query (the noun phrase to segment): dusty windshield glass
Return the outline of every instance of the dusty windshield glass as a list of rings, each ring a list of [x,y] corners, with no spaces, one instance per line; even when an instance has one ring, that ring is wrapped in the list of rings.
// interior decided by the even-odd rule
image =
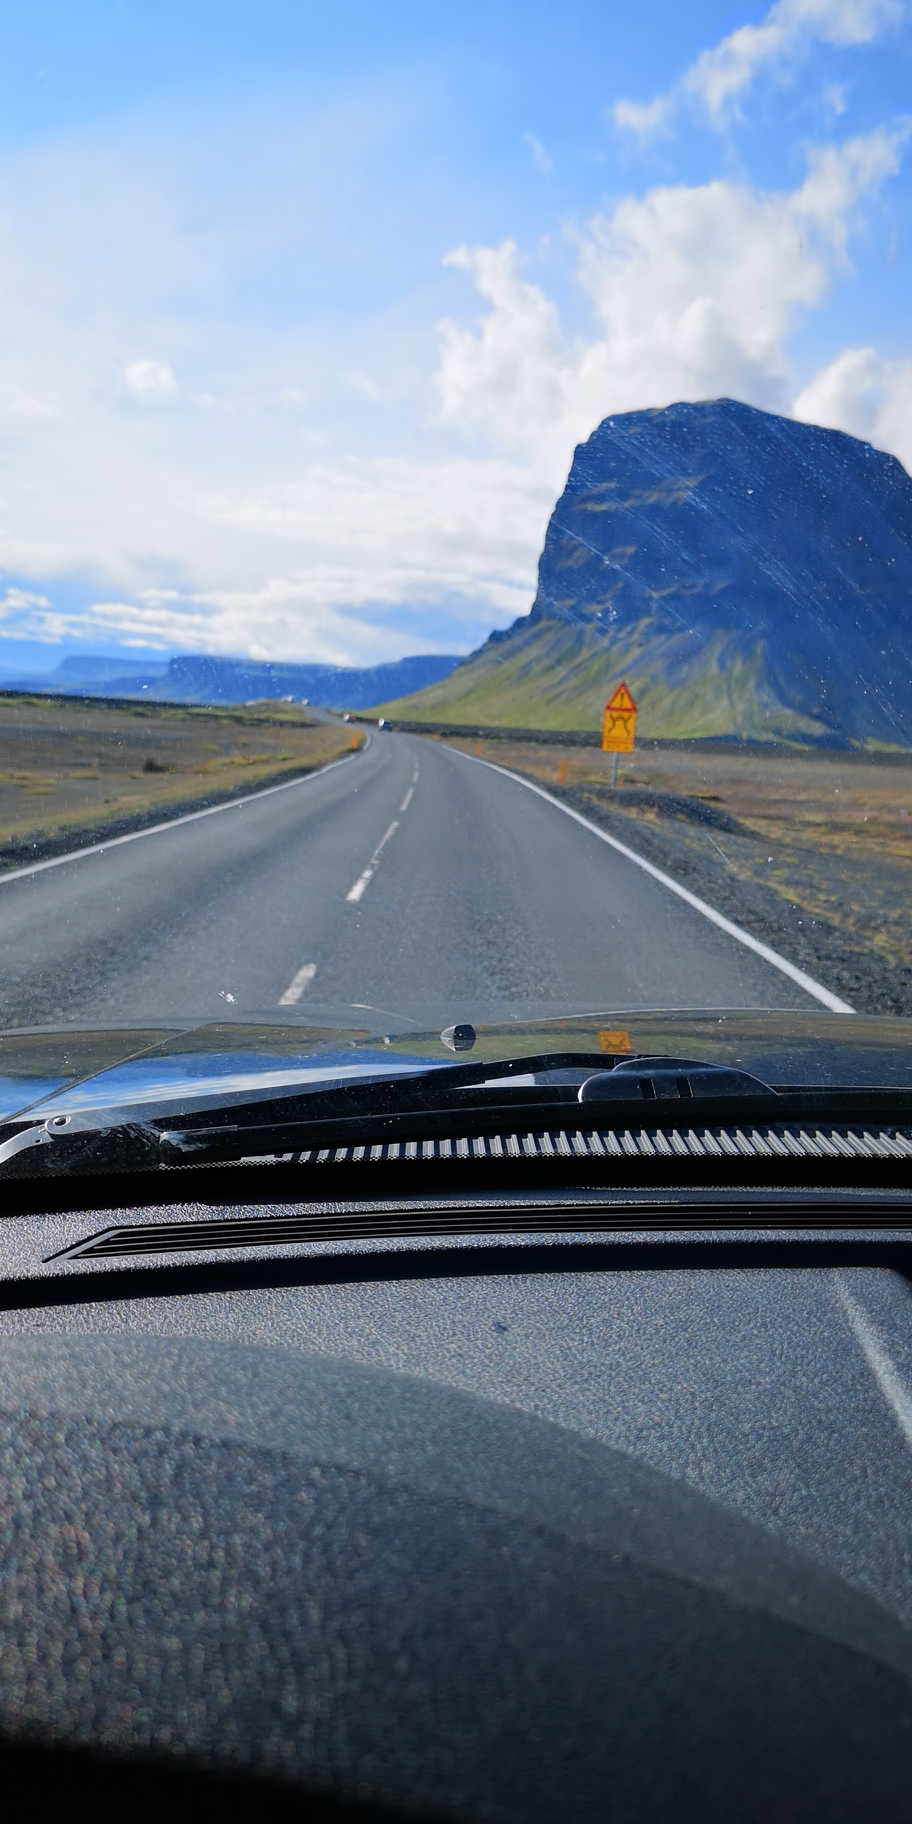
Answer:
[[[906,1015],[912,1000],[912,422],[909,336],[909,15],[899,0],[776,0],[770,8],[700,3],[491,5],[61,4],[7,6],[0,117],[2,266],[0,610],[0,1075],[50,1086],[190,1029],[285,1034],[256,1044],[282,1069],[307,1031],[401,1034],[586,1017],[604,1051],[636,1050],[645,1015],[679,1015],[699,1056],[715,1016],[766,1015],[847,1036],[849,1015]]]

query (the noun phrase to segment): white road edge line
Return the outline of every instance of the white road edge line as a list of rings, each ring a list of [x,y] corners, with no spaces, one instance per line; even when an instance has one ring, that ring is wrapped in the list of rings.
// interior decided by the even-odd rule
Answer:
[[[392,822],[375,850],[367,867],[359,877],[346,896],[346,901],[354,903],[359,901],[377,868],[382,850],[389,839],[399,826],[398,819]]]
[[[297,972],[287,988],[281,996],[278,1003],[279,1007],[295,1005],[300,999],[305,988],[314,977],[317,971],[317,965],[312,962],[303,965]]]
[[[885,1400],[891,1409],[908,1444],[912,1445],[912,1399],[900,1373],[883,1343],[861,1307],[848,1289],[841,1274],[837,1272],[835,1276],[837,1293],[855,1337]]]
[[[853,1008],[779,954],[725,917],[630,848],[575,810],[525,778],[493,763],[452,748],[462,758],[495,771],[528,789],[562,812],[659,882],[720,929],[787,976],[834,1013],[855,1014]]]
[[[29,876],[95,854],[101,854],[114,847],[169,830],[228,810],[235,809],[267,796],[306,784],[350,760],[352,754],[346,754],[339,759],[301,776],[192,813],[187,814],[74,851],[20,868],[0,872],[0,887],[8,881]],[[372,740],[368,731],[363,749],[357,750],[364,753]]]

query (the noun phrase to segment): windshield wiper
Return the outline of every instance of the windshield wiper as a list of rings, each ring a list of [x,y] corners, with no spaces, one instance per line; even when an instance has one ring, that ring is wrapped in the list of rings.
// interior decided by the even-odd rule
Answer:
[[[143,1169],[194,1157],[230,1160],[254,1152],[299,1150],[310,1145],[339,1144],[365,1129],[386,1139],[404,1122],[438,1132],[441,1118],[450,1115],[457,1130],[473,1112],[507,1107],[531,1110],[575,1100],[580,1084],[606,1062],[603,1058],[577,1052],[512,1058],[491,1064],[479,1063],[362,1079],[321,1088],[228,1098],[215,1106],[174,1109],[173,1100],[145,1106],[99,1107],[0,1127],[0,1175],[30,1175],[91,1170]]]
[[[603,1056],[576,1053],[521,1058],[420,1072],[253,1099],[175,1113],[172,1106],[86,1110],[0,1131],[0,1174],[15,1177],[144,1170],[261,1160],[280,1161],[352,1148],[381,1150],[396,1142],[412,1144],[545,1126],[572,1130],[595,1122],[602,1130],[689,1125],[869,1119],[907,1123],[912,1119],[912,1091],[774,1087],[738,1068],[680,1057],[628,1056],[607,1067]]]

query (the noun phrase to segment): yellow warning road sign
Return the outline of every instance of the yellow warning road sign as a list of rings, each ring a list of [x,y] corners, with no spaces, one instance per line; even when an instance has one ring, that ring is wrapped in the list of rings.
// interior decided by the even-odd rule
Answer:
[[[622,1030],[599,1029],[598,1036],[600,1051],[610,1054],[625,1053],[630,1053],[633,1049],[628,1031]]]
[[[602,728],[601,750],[614,753],[631,753],[634,749],[634,743],[637,707],[626,684],[622,681],[605,707]]]

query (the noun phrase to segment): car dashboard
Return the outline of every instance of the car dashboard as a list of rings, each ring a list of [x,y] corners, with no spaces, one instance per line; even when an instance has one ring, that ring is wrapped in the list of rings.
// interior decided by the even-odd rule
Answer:
[[[336,1813],[465,1818],[864,1818],[901,1816],[912,1762],[912,1601],[908,1525],[912,1488],[912,1322],[909,1205],[888,1153],[860,1161],[853,1184],[732,1184],[574,1183],[572,1151],[542,1188],[427,1183],[446,1163],[392,1162],[384,1196],[355,1198],[345,1159],[315,1169],[330,1192],[310,1196],[274,1198],[276,1167],[169,1172],[167,1201],[116,1204],[123,1181],[17,1182],[0,1234],[4,1463],[3,1723],[7,1752],[33,1791],[84,1793],[92,1809],[166,1803],[247,1816]]]

